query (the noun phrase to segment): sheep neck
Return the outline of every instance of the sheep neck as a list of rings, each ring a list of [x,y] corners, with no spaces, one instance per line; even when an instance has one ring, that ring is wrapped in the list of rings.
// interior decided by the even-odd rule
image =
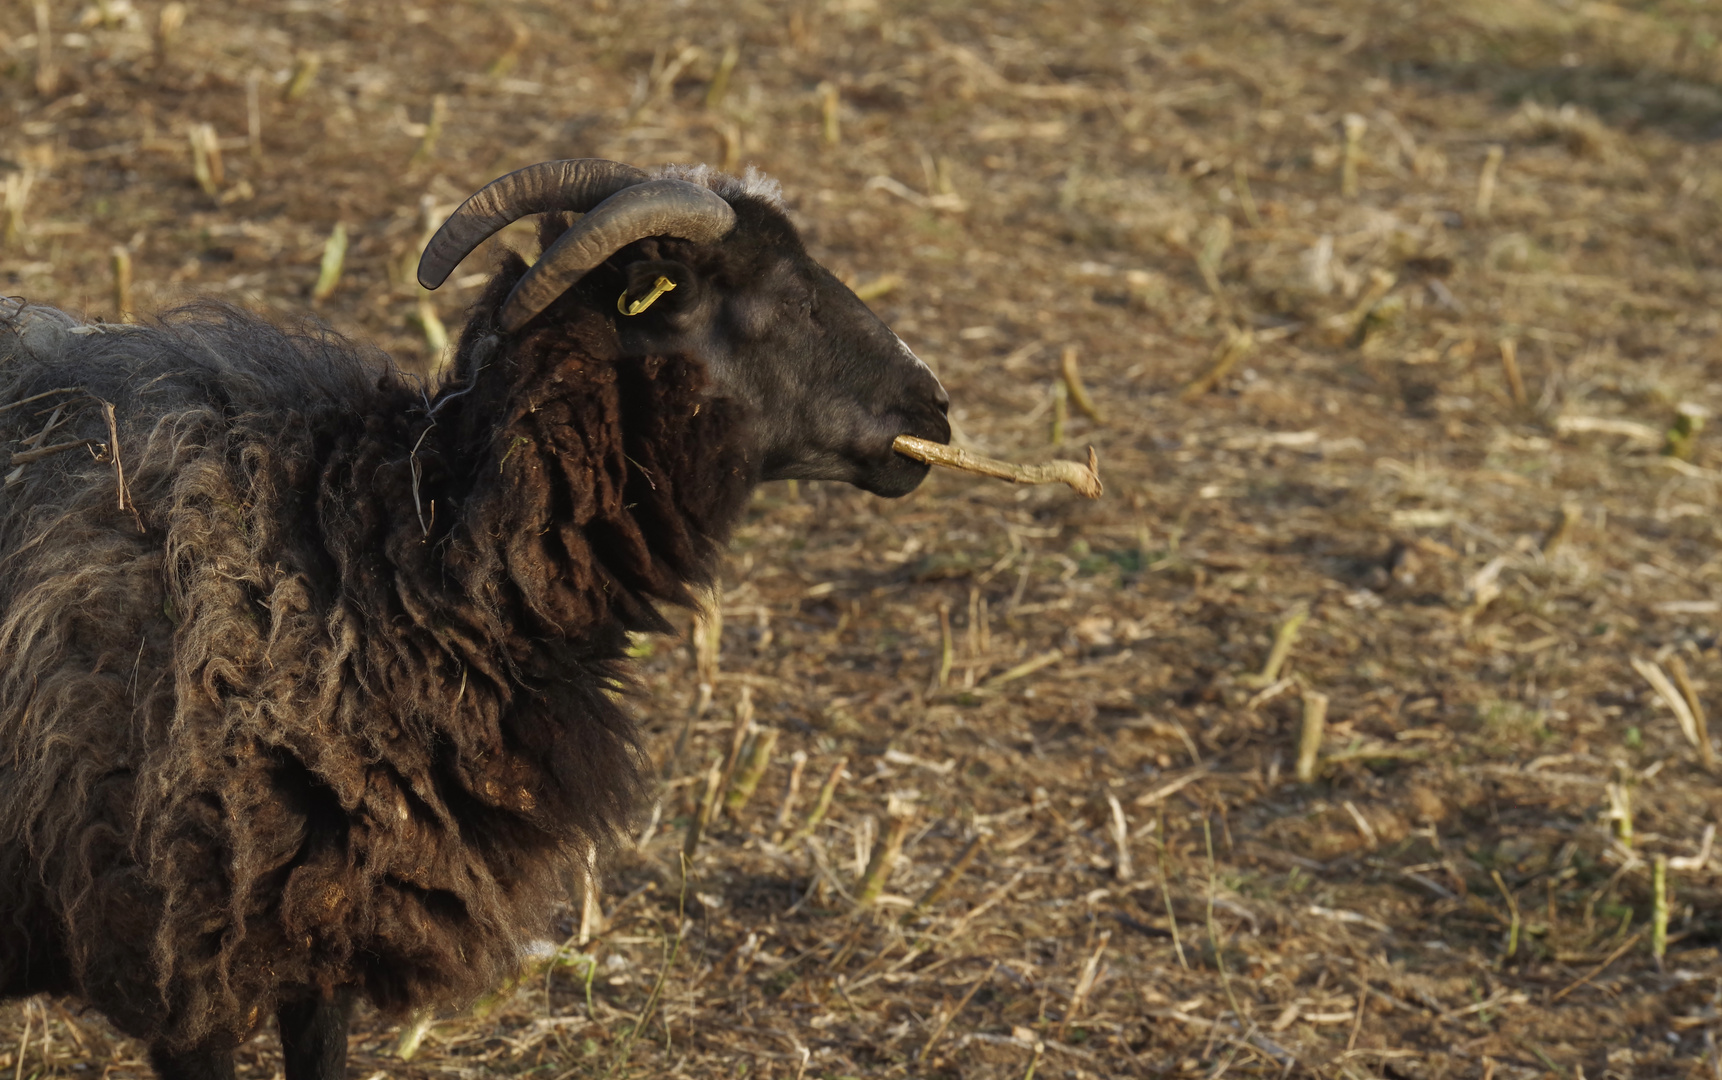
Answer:
[[[510,631],[541,639],[584,640],[613,621],[626,631],[665,629],[653,602],[686,603],[688,584],[702,583],[758,475],[736,406],[709,398],[701,365],[686,357],[621,357],[603,320],[551,326],[502,350],[489,363],[457,416],[430,435],[445,471],[431,485],[443,487],[455,517],[444,534],[432,533],[442,567],[468,596],[478,597]],[[420,505],[437,496],[427,488],[419,494]],[[421,487],[430,473],[420,464]]]

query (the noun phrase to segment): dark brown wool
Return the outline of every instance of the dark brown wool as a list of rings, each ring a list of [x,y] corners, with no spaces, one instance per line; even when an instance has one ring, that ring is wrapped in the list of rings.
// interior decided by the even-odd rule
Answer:
[[[322,329],[282,330],[229,307],[195,306],[148,326],[66,335],[59,355],[31,354],[0,321],[0,405],[68,386],[78,389],[0,413],[0,447],[18,448],[63,409],[44,445],[108,437],[101,402],[114,404],[130,510],[121,507],[115,463],[87,447],[29,462],[0,494],[0,912],[0,995],[42,988],[78,993],[133,1036],[174,1049],[246,1037],[274,1008],[278,991],[356,983],[385,1011],[460,1004],[500,983],[547,924],[572,868],[623,826],[641,782],[633,722],[615,700],[628,632],[665,628],[654,601],[686,602],[685,585],[702,579],[756,477],[735,406],[706,397],[703,370],[679,357],[621,361],[611,325],[571,296],[523,337],[496,336],[491,318],[524,266],[513,259],[494,282],[461,343],[449,389],[432,406],[417,383]],[[617,288],[598,273],[580,291]]]

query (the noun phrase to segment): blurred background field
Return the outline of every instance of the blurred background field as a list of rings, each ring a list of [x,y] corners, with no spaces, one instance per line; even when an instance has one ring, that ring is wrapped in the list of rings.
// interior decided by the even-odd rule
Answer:
[[[897,503],[826,485],[766,487],[737,536],[713,617],[643,647],[642,714],[665,793],[590,905],[572,904],[556,961],[470,1015],[436,1018],[409,1062],[397,1058],[398,1028],[361,1016],[351,1076],[939,1076],[1707,1077],[1721,1075],[1722,917],[1712,836],[1721,808],[1702,711],[1720,712],[1722,312],[1722,12],[1693,2],[1246,0],[1225,3],[843,0],[410,3],[399,0],[0,1],[0,291],[112,320],[210,294],[293,318],[308,312],[428,373],[483,279],[488,249],[441,291],[423,296],[410,275],[428,229],[482,182],[534,160],[585,156],[759,167],[778,179],[815,255],[852,283],[945,380],[966,445],[1021,461],[1098,449],[1109,494],[1100,502],[944,473]],[[71,1003],[40,1000],[0,1007],[0,1071],[29,1076],[142,1077],[141,1049]],[[733,756],[763,766],[751,799],[725,783],[684,891],[677,866],[711,772]],[[243,1048],[245,1077],[280,1074],[272,1036]],[[823,821],[809,814],[837,776]]]

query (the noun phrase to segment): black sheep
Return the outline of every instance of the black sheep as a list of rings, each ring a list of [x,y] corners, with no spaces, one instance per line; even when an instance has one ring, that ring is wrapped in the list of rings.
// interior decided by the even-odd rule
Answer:
[[[0,447],[11,454],[0,496],[0,995],[73,994],[146,1043],[163,1078],[231,1077],[234,1047],[277,1013],[290,1080],[333,1080],[343,1072],[349,1002],[364,995],[388,1014],[459,1005],[503,982],[547,925],[569,874],[624,826],[643,784],[635,723],[617,701],[629,633],[667,629],[656,605],[687,603],[758,481],[794,477],[840,479],[888,496],[912,491],[927,468],[890,451],[897,433],[947,441],[946,395],[928,369],[846,288],[805,253],[769,182],[677,167],[652,175],[608,161],[549,162],[503,178],[467,201],[428,248],[420,277],[434,286],[486,235],[524,214],[549,212],[536,265],[508,256],[464,329],[448,380],[434,391],[322,328],[281,329],[231,307],[198,304],[144,326],[87,326],[55,310],[0,300]]]

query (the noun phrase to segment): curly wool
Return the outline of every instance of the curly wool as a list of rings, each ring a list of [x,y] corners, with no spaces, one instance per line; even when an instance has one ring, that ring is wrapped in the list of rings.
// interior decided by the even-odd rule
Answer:
[[[108,440],[103,403],[118,417],[119,468],[94,445],[27,462],[0,492],[0,993],[76,992],[130,1034],[170,1050],[244,1039],[287,991],[355,984],[386,1012],[463,1004],[514,972],[525,944],[544,930],[570,872],[623,826],[641,783],[635,727],[617,698],[628,633],[666,628],[653,603],[687,601],[686,584],[702,580],[757,474],[735,406],[708,398],[700,366],[678,357],[621,360],[611,325],[575,296],[524,338],[499,338],[493,315],[525,266],[515,258],[498,274],[461,342],[450,385],[432,403],[414,381],[327,331],[277,328],[230,307],[196,306],[149,325],[82,334],[38,308],[0,317],[0,405],[75,387],[0,413],[0,446],[16,448],[55,421],[43,444]],[[602,272],[581,289],[616,292]]]

